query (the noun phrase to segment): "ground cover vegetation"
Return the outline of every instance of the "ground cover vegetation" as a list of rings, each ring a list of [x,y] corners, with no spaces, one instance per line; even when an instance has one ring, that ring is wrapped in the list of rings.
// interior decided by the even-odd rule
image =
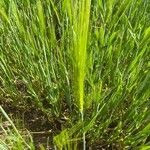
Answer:
[[[0,149],[10,149],[14,150],[31,149],[57,149],[55,150],[102,149],[110,150],[139,149],[146,150],[150,149],[150,0],[0,0],[0,105],[1,120],[0,123]],[[38,134],[38,140],[42,144],[38,145],[34,134]],[[40,141],[41,136],[46,137],[45,144]],[[33,129],[37,129],[35,133]]]

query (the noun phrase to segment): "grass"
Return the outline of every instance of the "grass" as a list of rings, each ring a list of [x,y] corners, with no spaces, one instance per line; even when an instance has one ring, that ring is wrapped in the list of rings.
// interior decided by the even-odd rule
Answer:
[[[81,148],[102,149],[149,149],[150,145],[150,84],[150,50],[150,4],[148,0],[113,0],[109,1],[95,0],[84,0],[80,1],[76,0],[47,0],[43,1],[39,0],[34,1],[30,0],[25,1],[9,0],[1,0],[0,4],[0,99],[1,105],[7,104],[27,110],[34,108],[42,112],[49,120],[54,125],[63,118],[64,122],[60,124],[60,129],[53,130],[53,144],[56,149],[77,149]],[[21,136],[15,127],[14,129],[16,137]],[[3,115],[8,119],[2,107],[0,107]]]

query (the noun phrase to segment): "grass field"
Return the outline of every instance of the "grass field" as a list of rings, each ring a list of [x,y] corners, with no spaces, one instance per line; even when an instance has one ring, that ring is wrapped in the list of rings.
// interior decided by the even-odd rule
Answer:
[[[150,150],[150,0],[0,0],[0,105],[0,150],[18,150],[29,149],[34,150],[38,149],[43,150],[49,149],[62,150],[120,150]]]

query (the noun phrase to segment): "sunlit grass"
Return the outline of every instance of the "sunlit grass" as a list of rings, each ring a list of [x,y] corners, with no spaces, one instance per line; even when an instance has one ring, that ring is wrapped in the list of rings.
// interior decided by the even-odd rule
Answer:
[[[99,148],[113,147],[114,149],[137,148],[149,148],[150,126],[150,120],[149,116],[150,112],[150,50],[150,5],[149,0],[114,0],[108,1],[96,0],[92,1],[88,0],[64,0],[60,1],[54,0],[47,0],[43,1],[39,0],[33,1],[1,0],[0,5],[0,101],[3,103],[8,102],[14,105],[21,105],[27,108],[31,105],[36,108],[41,110],[46,114],[50,121],[55,120],[59,120],[63,117],[67,118],[65,124],[62,124],[60,134],[54,137],[54,144],[57,149],[77,149],[85,139],[87,147],[102,146]]]

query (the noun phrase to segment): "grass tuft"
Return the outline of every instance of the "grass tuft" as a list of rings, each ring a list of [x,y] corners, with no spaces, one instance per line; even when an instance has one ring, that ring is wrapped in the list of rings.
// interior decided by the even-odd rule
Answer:
[[[86,149],[85,145],[91,149],[148,149],[150,144],[149,140],[150,136],[149,128],[150,100],[150,34],[150,5],[149,0],[105,0],[79,0],[44,0],[46,1],[38,0],[19,0],[1,0],[0,3],[0,97],[0,103],[4,106],[8,104],[16,108],[26,110],[33,108],[44,113],[52,126],[54,135],[51,140],[55,146],[55,149],[79,149],[83,144],[83,149]],[[8,119],[6,114],[0,106],[2,114]],[[7,143],[1,142],[0,147],[5,147]],[[12,129],[17,133],[17,128]],[[18,138],[21,135],[15,134]],[[21,143],[24,141],[20,137]],[[45,149],[42,145],[40,149]],[[27,144],[23,145],[28,147]]]

